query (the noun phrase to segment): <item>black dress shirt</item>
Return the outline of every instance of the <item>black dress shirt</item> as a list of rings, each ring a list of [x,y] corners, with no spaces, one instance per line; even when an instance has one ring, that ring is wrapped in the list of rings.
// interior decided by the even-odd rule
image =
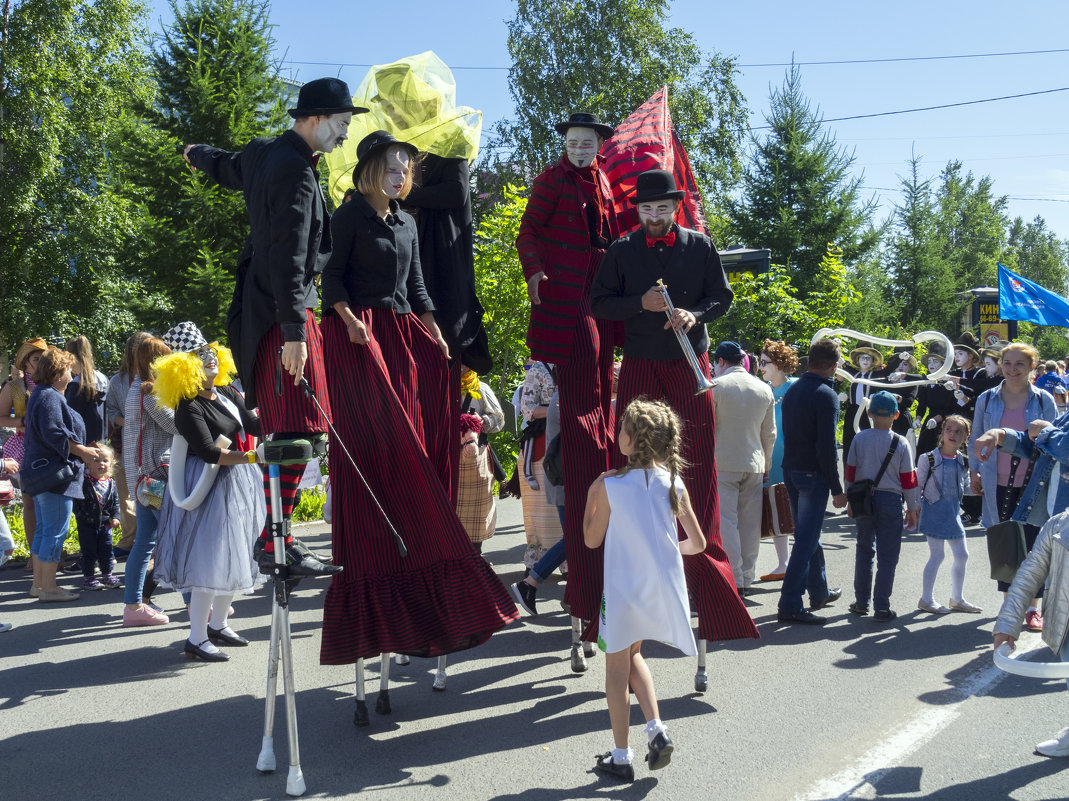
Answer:
[[[687,334],[696,354],[708,352],[709,340],[705,324],[714,321],[729,309],[733,297],[717,251],[708,237],[699,232],[673,225],[677,237],[672,248],[663,243],[648,248],[644,231],[640,228],[610,245],[590,289],[591,310],[596,318],[624,321],[625,331],[624,355],[654,360],[686,359],[674,332],[663,328],[668,319],[664,311],[653,312],[642,309],[642,295],[660,279],[664,280],[673,306],[695,314],[696,323]]]
[[[347,301],[350,306],[378,307],[390,309],[396,313],[414,313],[421,315],[435,309],[425,287],[420,264],[416,223],[408,213],[400,210],[396,201],[390,200],[390,213],[384,221],[359,192],[348,202],[337,209],[331,219],[333,250],[322,276],[323,316],[334,313],[334,304]]]

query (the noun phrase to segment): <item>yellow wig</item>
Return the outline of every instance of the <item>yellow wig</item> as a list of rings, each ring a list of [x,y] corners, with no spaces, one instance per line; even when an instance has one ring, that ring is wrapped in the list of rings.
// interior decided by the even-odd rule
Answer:
[[[195,351],[186,353],[173,353],[156,359],[151,366],[154,379],[153,393],[162,405],[174,409],[182,399],[192,399],[202,390],[205,376],[201,360]],[[215,387],[231,384],[236,371],[236,366],[231,351],[215,342],[210,345],[216,353],[219,366],[219,371],[214,383]]]

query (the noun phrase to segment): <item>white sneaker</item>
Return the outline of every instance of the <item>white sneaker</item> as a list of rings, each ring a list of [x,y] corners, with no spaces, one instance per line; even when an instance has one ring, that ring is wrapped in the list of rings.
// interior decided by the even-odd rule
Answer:
[[[935,601],[927,601],[922,598],[918,602],[917,608],[922,611],[940,615],[949,614],[951,609]]]
[[[1069,727],[1061,730],[1056,738],[1041,742],[1036,745],[1035,750],[1040,754],[1051,757],[1069,757]]]

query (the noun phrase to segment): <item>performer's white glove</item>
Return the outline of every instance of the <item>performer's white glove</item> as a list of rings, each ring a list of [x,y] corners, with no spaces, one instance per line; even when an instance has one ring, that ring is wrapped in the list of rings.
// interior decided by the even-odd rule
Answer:
[[[849,399],[847,393],[841,391],[838,395],[838,399],[840,403],[847,403]]]
[[[899,383],[905,379],[905,373],[896,371],[889,376],[890,383]]]
[[[931,418],[926,422],[925,427],[929,430],[935,430],[938,426],[938,422],[933,418]]]
[[[943,382],[943,386],[946,390],[951,391],[955,391],[958,385],[953,381],[949,379]]]
[[[967,405],[966,394],[961,390],[959,389],[954,391],[954,396],[956,399],[959,406],[963,406]]]

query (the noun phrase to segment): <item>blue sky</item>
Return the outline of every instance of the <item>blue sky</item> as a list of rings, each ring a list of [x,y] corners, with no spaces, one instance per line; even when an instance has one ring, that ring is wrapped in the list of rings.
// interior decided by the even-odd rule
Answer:
[[[758,65],[801,62],[907,58],[1069,49],[1069,3],[1036,2],[1023,6],[985,0],[967,3],[956,0],[903,1],[893,4],[830,2],[715,2],[711,0],[673,0],[668,24],[692,32],[704,49],[738,57],[738,82],[751,110],[751,125],[762,125],[771,86],[783,82],[784,67]],[[1010,196],[1009,215],[1031,219],[1039,213],[1061,238],[1069,238],[1069,97],[1068,91],[993,103],[827,124],[841,144],[853,149],[868,192],[881,202],[880,216],[889,214],[912,150],[923,156],[922,175],[934,177],[951,157],[975,174],[992,176],[996,193]],[[421,0],[387,3],[275,0],[271,14],[279,49],[297,81],[338,74],[354,88],[367,71],[363,64],[385,63],[429,49],[434,51],[455,71],[459,102],[484,111],[484,130],[513,111],[507,83],[506,21],[515,7],[506,0],[468,0],[462,3]],[[862,64],[803,65],[802,89],[827,119],[1026,93],[1069,86],[1069,52],[1047,54]],[[170,18],[165,0],[150,0],[154,20]]]

